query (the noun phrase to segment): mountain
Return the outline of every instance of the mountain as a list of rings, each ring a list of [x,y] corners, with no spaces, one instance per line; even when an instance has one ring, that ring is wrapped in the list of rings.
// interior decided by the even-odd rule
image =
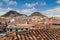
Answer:
[[[31,16],[37,16],[46,17],[46,16],[39,12],[35,12],[30,15]]]
[[[3,15],[1,16],[4,17],[13,17],[25,15],[26,16],[28,15],[18,13],[18,12],[11,10],[10,11]]]

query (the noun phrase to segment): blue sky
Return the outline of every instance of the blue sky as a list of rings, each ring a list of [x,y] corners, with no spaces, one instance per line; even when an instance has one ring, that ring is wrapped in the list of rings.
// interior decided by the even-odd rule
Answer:
[[[0,0],[0,15],[2,15],[9,11],[10,10],[15,10],[23,14],[31,15],[30,14],[36,11],[38,11],[45,15],[50,16],[59,16],[60,14],[60,10],[59,12],[60,8],[60,0]]]

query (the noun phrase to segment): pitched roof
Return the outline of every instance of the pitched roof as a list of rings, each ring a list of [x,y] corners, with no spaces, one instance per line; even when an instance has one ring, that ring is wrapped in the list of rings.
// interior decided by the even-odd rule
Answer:
[[[8,39],[13,40],[60,40],[60,31],[59,33],[60,29],[48,29],[50,30],[42,29],[31,29],[33,30],[25,31],[19,31],[13,32],[4,36],[0,38],[0,40],[10,40]]]

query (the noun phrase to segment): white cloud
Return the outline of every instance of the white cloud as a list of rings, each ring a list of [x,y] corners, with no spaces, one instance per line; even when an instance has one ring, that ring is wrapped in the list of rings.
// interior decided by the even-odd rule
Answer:
[[[4,3],[0,2],[0,6],[4,5],[2,4]]]
[[[58,7],[56,7],[52,9],[48,9],[48,10],[42,12],[44,15],[52,17],[50,16],[59,16],[60,14],[60,6]]]
[[[46,2],[41,2],[41,5],[44,6],[46,5]]]
[[[25,9],[19,10],[14,10],[16,11],[22,14],[26,14],[29,15],[34,12],[39,10],[35,9],[36,8],[28,8],[30,9]],[[7,9],[0,8],[0,16],[5,14],[7,12],[11,10],[13,10],[15,9],[9,8],[5,8]]]
[[[60,4],[60,0],[57,0],[56,3]]]
[[[25,3],[26,7],[30,7],[31,8],[37,5],[38,3],[37,1],[36,3],[31,3],[33,4],[30,3],[26,3],[26,5]]]
[[[15,1],[10,1],[9,0],[8,5],[16,5],[18,3]]]
[[[17,2],[12,0],[3,0],[8,6],[13,5],[17,5]]]
[[[38,10],[34,8],[30,8],[32,9],[24,9],[20,11],[20,13],[29,15],[34,12]]]
[[[9,0],[2,0],[5,2],[9,2]]]

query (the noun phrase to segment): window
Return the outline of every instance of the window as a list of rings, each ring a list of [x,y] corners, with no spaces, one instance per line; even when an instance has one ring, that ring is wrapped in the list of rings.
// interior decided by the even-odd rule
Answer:
[[[12,29],[9,30],[12,31]]]
[[[28,28],[25,29],[28,30]]]
[[[32,26],[33,28],[35,27],[33,26]]]
[[[59,25],[60,27],[60,24],[58,24]]]
[[[23,28],[20,29],[23,30]]]
[[[54,24],[52,25],[56,25],[58,24]]]

